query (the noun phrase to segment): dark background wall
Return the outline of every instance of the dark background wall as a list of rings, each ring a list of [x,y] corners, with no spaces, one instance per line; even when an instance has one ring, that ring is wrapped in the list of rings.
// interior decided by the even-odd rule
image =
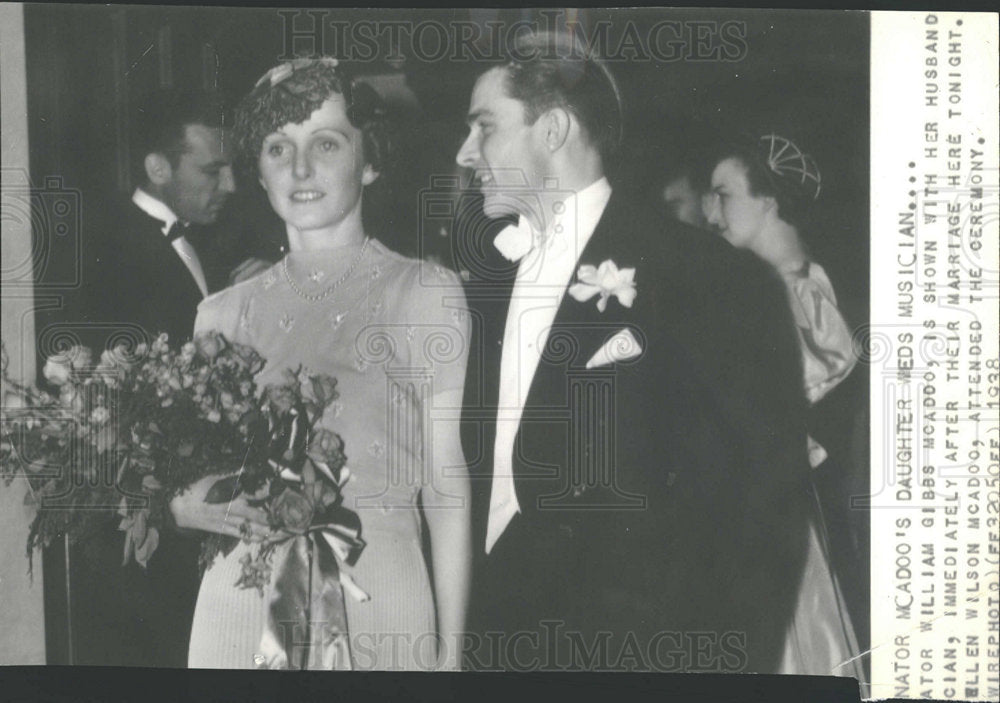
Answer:
[[[622,51],[611,64],[622,85],[627,107],[626,164],[617,182],[643,187],[695,133],[778,133],[791,138],[816,157],[823,175],[823,191],[811,240],[816,257],[828,268],[854,324],[862,323],[867,313],[868,235],[868,18],[864,13],[725,10],[645,10],[567,10],[558,20],[577,20],[591,37],[603,21],[611,23],[605,46]],[[44,176],[59,176],[64,187],[82,192],[83,246],[101,234],[94,230],[102,204],[111,193],[127,194],[134,186],[129,170],[129,112],[153,89],[185,86],[219,90],[233,101],[249,90],[258,76],[288,54],[289,25],[298,32],[297,53],[319,49],[335,55],[365,49],[356,42],[341,42],[329,25],[319,38],[308,35],[315,23],[402,22],[495,22],[531,21],[544,28],[552,21],[539,10],[312,10],[316,15],[299,14],[292,25],[275,10],[204,7],[44,5],[26,6],[32,170],[37,182]],[[454,173],[453,158],[465,134],[464,119],[471,85],[481,66],[470,60],[426,60],[433,51],[432,37],[422,57],[404,40],[400,60],[385,60],[385,50],[353,66],[394,99],[400,132],[400,151],[389,198],[380,204],[380,235],[409,254],[448,243],[419,244],[419,190],[428,186],[431,175]],[[737,23],[745,49],[737,60],[699,59],[691,34],[678,47],[678,61],[646,60],[628,49],[629,22],[641,37],[662,20],[681,21],[689,33],[694,23]],[[223,228],[252,231],[280,229],[255,183],[245,183]],[[54,250],[39,278],[64,282],[77,254],[67,241],[64,259]]]

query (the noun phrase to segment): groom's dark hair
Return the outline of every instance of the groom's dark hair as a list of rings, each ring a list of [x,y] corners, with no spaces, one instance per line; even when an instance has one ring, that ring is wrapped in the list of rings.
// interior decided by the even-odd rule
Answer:
[[[228,113],[226,104],[220,95],[214,92],[193,90],[161,90],[147,95],[136,104],[132,124],[133,166],[135,174],[141,182],[146,179],[144,163],[145,157],[152,153],[162,154],[175,169],[178,165],[180,158],[187,148],[186,137],[186,126],[199,125],[212,128],[221,128],[227,121]]]
[[[617,157],[622,138],[623,110],[618,85],[606,64],[575,41],[572,35],[556,33],[534,33],[521,38],[510,50],[510,61],[505,64],[507,94],[524,104],[526,122],[531,125],[546,111],[555,107],[560,107],[570,112],[576,117],[587,136],[600,152],[605,168],[609,168]]]

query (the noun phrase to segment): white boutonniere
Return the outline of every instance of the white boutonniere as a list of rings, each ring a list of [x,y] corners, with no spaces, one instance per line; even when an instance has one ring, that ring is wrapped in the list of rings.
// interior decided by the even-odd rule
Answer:
[[[577,274],[578,282],[573,284],[567,292],[578,301],[584,302],[596,295],[600,296],[597,302],[597,309],[603,313],[607,306],[607,302],[610,297],[615,296],[621,305],[630,309],[637,294],[634,280],[635,268],[627,268],[619,269],[611,259],[607,259],[597,267],[587,264],[580,266]]]

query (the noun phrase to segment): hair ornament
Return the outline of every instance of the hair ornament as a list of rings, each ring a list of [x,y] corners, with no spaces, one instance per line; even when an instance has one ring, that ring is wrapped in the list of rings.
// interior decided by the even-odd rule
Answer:
[[[336,68],[339,64],[338,59],[332,57],[324,56],[317,58],[300,58],[280,64],[272,68],[263,75],[256,83],[254,87],[255,90],[267,81],[272,88],[293,75],[295,71],[310,67],[317,64],[324,65],[332,69]]]
[[[777,177],[796,186],[805,196],[814,201],[818,198],[821,188],[821,174],[814,159],[800,150],[792,141],[775,134],[768,134],[759,139],[762,151],[766,153],[765,162],[769,170]]]

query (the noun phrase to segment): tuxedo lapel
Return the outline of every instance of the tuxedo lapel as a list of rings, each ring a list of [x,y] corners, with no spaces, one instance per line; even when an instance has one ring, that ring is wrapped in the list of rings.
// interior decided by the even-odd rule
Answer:
[[[162,280],[167,286],[163,293],[164,296],[179,295],[186,299],[193,295],[201,298],[200,290],[190,271],[167,236],[162,233],[160,221],[140,211],[140,215],[145,222],[145,226],[139,229],[139,252],[143,267],[156,274],[156,278]],[[199,256],[200,252],[192,245]]]
[[[480,360],[478,365],[472,364],[467,378],[466,391],[467,407],[470,401],[473,408],[492,408],[494,420],[498,396],[500,365],[506,322],[516,270],[509,266],[487,280],[481,280],[466,287],[466,295],[469,308],[473,315],[473,346],[470,357]]]
[[[552,481],[564,481],[571,463],[577,469],[586,462],[574,460],[573,441],[588,441],[573,424],[590,411],[582,413],[572,405],[571,395],[588,383],[583,376],[595,376],[585,368],[588,359],[610,338],[633,323],[634,309],[624,307],[617,298],[610,299],[604,312],[597,310],[597,297],[581,302],[569,295],[567,286],[559,302],[553,323],[527,395],[514,445],[514,466],[516,490],[523,510],[532,510],[538,495],[553,493]],[[481,360],[478,370],[471,364],[466,389],[465,417],[470,421],[478,408],[483,408],[479,421],[466,423],[468,433],[476,426],[480,437],[466,442],[467,460],[474,479],[480,472],[477,467],[485,466],[481,505],[488,511],[495,442],[497,404],[504,336],[516,268],[507,263],[505,275],[493,275],[489,281],[467,287],[467,297],[482,331],[473,354]],[[631,209],[613,194],[586,245],[575,262],[569,286],[574,282],[580,264],[598,265],[608,259],[625,268],[639,265],[638,247],[632,240],[628,215]]]
[[[129,203],[130,213],[123,231],[119,232],[119,250],[115,255],[119,269],[108,273],[120,279],[116,286],[118,300],[110,301],[112,318],[139,324],[151,335],[164,331],[168,333],[172,341],[178,341],[191,337],[197,307],[202,299],[201,292],[191,273],[161,229],[162,223],[144,212],[133,203]]]
[[[517,265],[500,257],[490,241],[484,243],[484,257],[470,266],[471,279],[465,287],[467,304],[471,315],[471,337],[463,404],[462,441],[472,485],[474,543],[481,546],[485,541],[492,481],[502,346],[506,322]]]
[[[639,262],[629,254],[630,250],[628,233],[619,231],[621,200],[613,194],[591,237],[578,258],[573,275],[561,299],[543,355],[532,381],[525,405],[526,410],[565,403],[566,374],[569,369],[583,369],[590,357],[610,337],[633,319],[632,310],[624,307],[615,299],[610,299],[604,313],[597,309],[597,297],[578,302],[567,290],[578,279],[576,274],[581,265],[589,264],[595,266],[609,259],[622,268],[635,267]]]
[[[610,298],[603,313],[597,308],[597,296],[581,302],[569,294],[568,287],[560,302],[527,397],[516,439],[514,463],[515,487],[522,509],[539,517],[557,519],[556,529],[582,529],[583,514],[577,510],[562,510],[557,508],[577,508],[596,498],[594,493],[583,493],[593,486],[593,477],[607,472],[613,451],[614,415],[615,389],[621,375],[618,368],[586,369],[588,360],[607,340],[625,328],[632,329],[641,337],[643,332],[635,323],[634,308],[623,307],[617,298]],[[635,253],[637,249],[623,228],[620,201],[613,195],[590,239],[577,260],[570,286],[577,280],[576,271],[584,264],[596,266],[609,259],[622,268],[637,266],[640,262]],[[632,508],[641,506],[641,502],[625,495],[619,507]],[[647,303],[639,292],[640,303]]]

